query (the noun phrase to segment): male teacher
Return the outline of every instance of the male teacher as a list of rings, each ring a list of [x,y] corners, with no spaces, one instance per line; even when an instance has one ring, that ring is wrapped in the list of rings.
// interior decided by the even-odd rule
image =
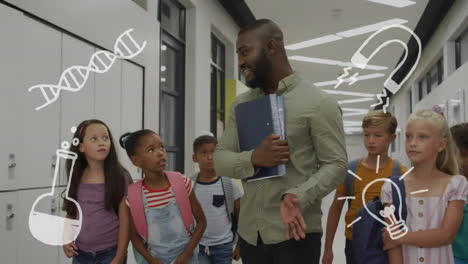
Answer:
[[[287,176],[243,183],[245,193],[241,201],[240,221],[239,228],[241,257],[244,264],[302,264],[319,263],[322,230],[321,225],[321,200],[344,181],[347,159],[341,111],[335,100],[293,71],[289,63],[284,45],[282,31],[273,21],[262,19],[256,21],[239,32],[236,46],[240,68],[245,76],[250,90],[238,96],[233,104],[224,134],[218,145],[214,159],[215,169],[219,175],[242,179],[253,176],[258,167],[271,167],[281,164],[286,164]],[[285,99],[285,114],[286,140],[281,140],[279,135],[268,135],[255,150],[240,152],[237,131],[237,126],[234,112],[237,104],[251,100],[267,94],[283,95]]]

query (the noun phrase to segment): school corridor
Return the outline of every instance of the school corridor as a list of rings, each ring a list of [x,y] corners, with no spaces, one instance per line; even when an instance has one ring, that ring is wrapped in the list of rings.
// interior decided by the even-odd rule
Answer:
[[[366,156],[367,152],[363,144],[362,118],[371,110],[384,108],[395,116],[399,124],[406,124],[409,115],[419,109],[440,106],[450,125],[468,122],[468,0],[162,0],[0,0],[0,264],[72,264],[57,241],[61,241],[66,212],[62,210],[69,185],[67,161],[74,159],[66,150],[75,144],[73,137],[79,123],[89,119],[99,119],[106,123],[113,136],[118,159],[134,181],[142,179],[142,171],[134,165],[117,140],[125,133],[148,128],[158,133],[167,153],[167,170],[192,175],[199,170],[192,158],[194,138],[209,133],[220,139],[227,126],[232,105],[238,95],[248,91],[246,77],[240,69],[236,41],[240,30],[257,19],[266,18],[273,21],[282,29],[287,56],[293,70],[335,99],[341,109],[349,161]],[[399,125],[388,155],[406,166],[412,167],[405,151],[405,125]],[[344,208],[333,245],[334,263],[345,264],[345,233]],[[334,198],[333,191],[322,199],[322,228],[325,232],[327,215]],[[130,243],[127,264],[136,263]],[[50,243],[38,240],[37,236],[50,237]],[[242,189],[242,180],[235,183]],[[322,251],[326,237],[322,236]]]

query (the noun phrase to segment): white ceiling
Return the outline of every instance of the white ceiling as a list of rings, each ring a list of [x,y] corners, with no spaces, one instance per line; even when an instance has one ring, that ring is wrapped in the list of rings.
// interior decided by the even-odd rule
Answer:
[[[405,26],[413,30],[417,24],[429,0],[289,0],[245,0],[256,18],[268,18],[277,23],[282,29],[285,36],[285,44],[289,45],[337,33],[394,19],[406,20]],[[378,74],[382,77],[358,81],[351,85],[344,83],[335,90],[352,92],[376,94],[381,92],[383,88],[383,83],[394,68],[403,52],[403,46],[392,44],[381,50],[369,63],[376,66],[385,66],[387,70],[374,70],[353,68],[350,72],[354,73],[358,72],[362,75]],[[373,32],[351,37],[345,37],[338,40],[297,50],[288,50],[288,56],[302,56],[350,63],[350,59],[354,53]],[[336,81],[337,77],[343,74],[344,66],[321,64],[290,60],[294,69],[313,82],[318,83],[330,81]],[[358,121],[362,120],[363,115],[347,116],[350,112],[349,108],[370,109],[370,105],[375,104],[376,100],[371,101],[342,104],[345,113],[344,121]],[[407,42],[410,36],[409,34],[401,34],[394,31],[387,31],[379,39],[392,39],[397,38]],[[402,3],[415,3],[407,7],[399,8],[377,3],[381,1],[390,1]],[[333,95],[338,101],[364,98],[348,95]],[[323,89],[334,90],[335,85],[319,86]]]

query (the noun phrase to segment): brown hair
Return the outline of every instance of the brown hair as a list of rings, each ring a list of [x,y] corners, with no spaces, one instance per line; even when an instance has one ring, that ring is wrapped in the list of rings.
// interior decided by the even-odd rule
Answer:
[[[390,113],[388,112],[385,113],[381,110],[377,110],[373,111],[370,111],[364,118],[362,122],[362,128],[374,127],[377,126],[384,125],[390,134],[394,134],[398,125],[396,118]]]
[[[118,210],[120,202],[124,199],[126,190],[127,184],[131,183],[131,178],[129,173],[121,164],[118,158],[114,143],[112,134],[108,126],[102,121],[94,119],[86,120],[80,123],[73,137],[78,139],[80,143],[82,143],[88,127],[93,124],[99,124],[106,127],[109,137],[111,143],[109,153],[104,162],[104,169],[105,201],[105,210],[113,210],[118,216]],[[70,150],[78,155],[77,159],[74,166],[72,175],[68,175],[68,180],[71,181],[68,196],[76,200],[81,178],[88,164],[86,157],[79,149],[79,145],[71,145]],[[76,205],[65,198],[66,189],[62,194],[62,198],[64,199],[63,210],[66,211],[67,215],[73,218],[78,217]],[[72,160],[68,159],[66,165],[68,174],[72,168]]]
[[[451,127],[451,132],[455,142],[461,155],[464,156],[468,156],[468,123],[461,123]]]
[[[218,142],[217,143],[217,139],[213,136],[209,135],[202,135],[195,139],[194,143],[193,144],[193,152],[195,153],[197,152],[199,147],[204,144],[213,144],[216,146]]]

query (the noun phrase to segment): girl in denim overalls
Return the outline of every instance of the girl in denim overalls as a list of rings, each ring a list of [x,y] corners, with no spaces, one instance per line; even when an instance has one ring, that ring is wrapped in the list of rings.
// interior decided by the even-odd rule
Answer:
[[[197,264],[198,255],[197,248],[206,226],[206,220],[200,205],[192,191],[192,181],[185,176],[176,172],[166,172],[167,160],[167,155],[160,137],[154,132],[150,130],[140,130],[133,133],[126,133],[120,139],[120,143],[125,149],[133,164],[142,169],[145,177],[141,180],[129,186],[128,195],[128,204],[131,212],[130,237],[135,250],[137,263],[178,264]],[[196,227],[194,223],[195,217]]]

